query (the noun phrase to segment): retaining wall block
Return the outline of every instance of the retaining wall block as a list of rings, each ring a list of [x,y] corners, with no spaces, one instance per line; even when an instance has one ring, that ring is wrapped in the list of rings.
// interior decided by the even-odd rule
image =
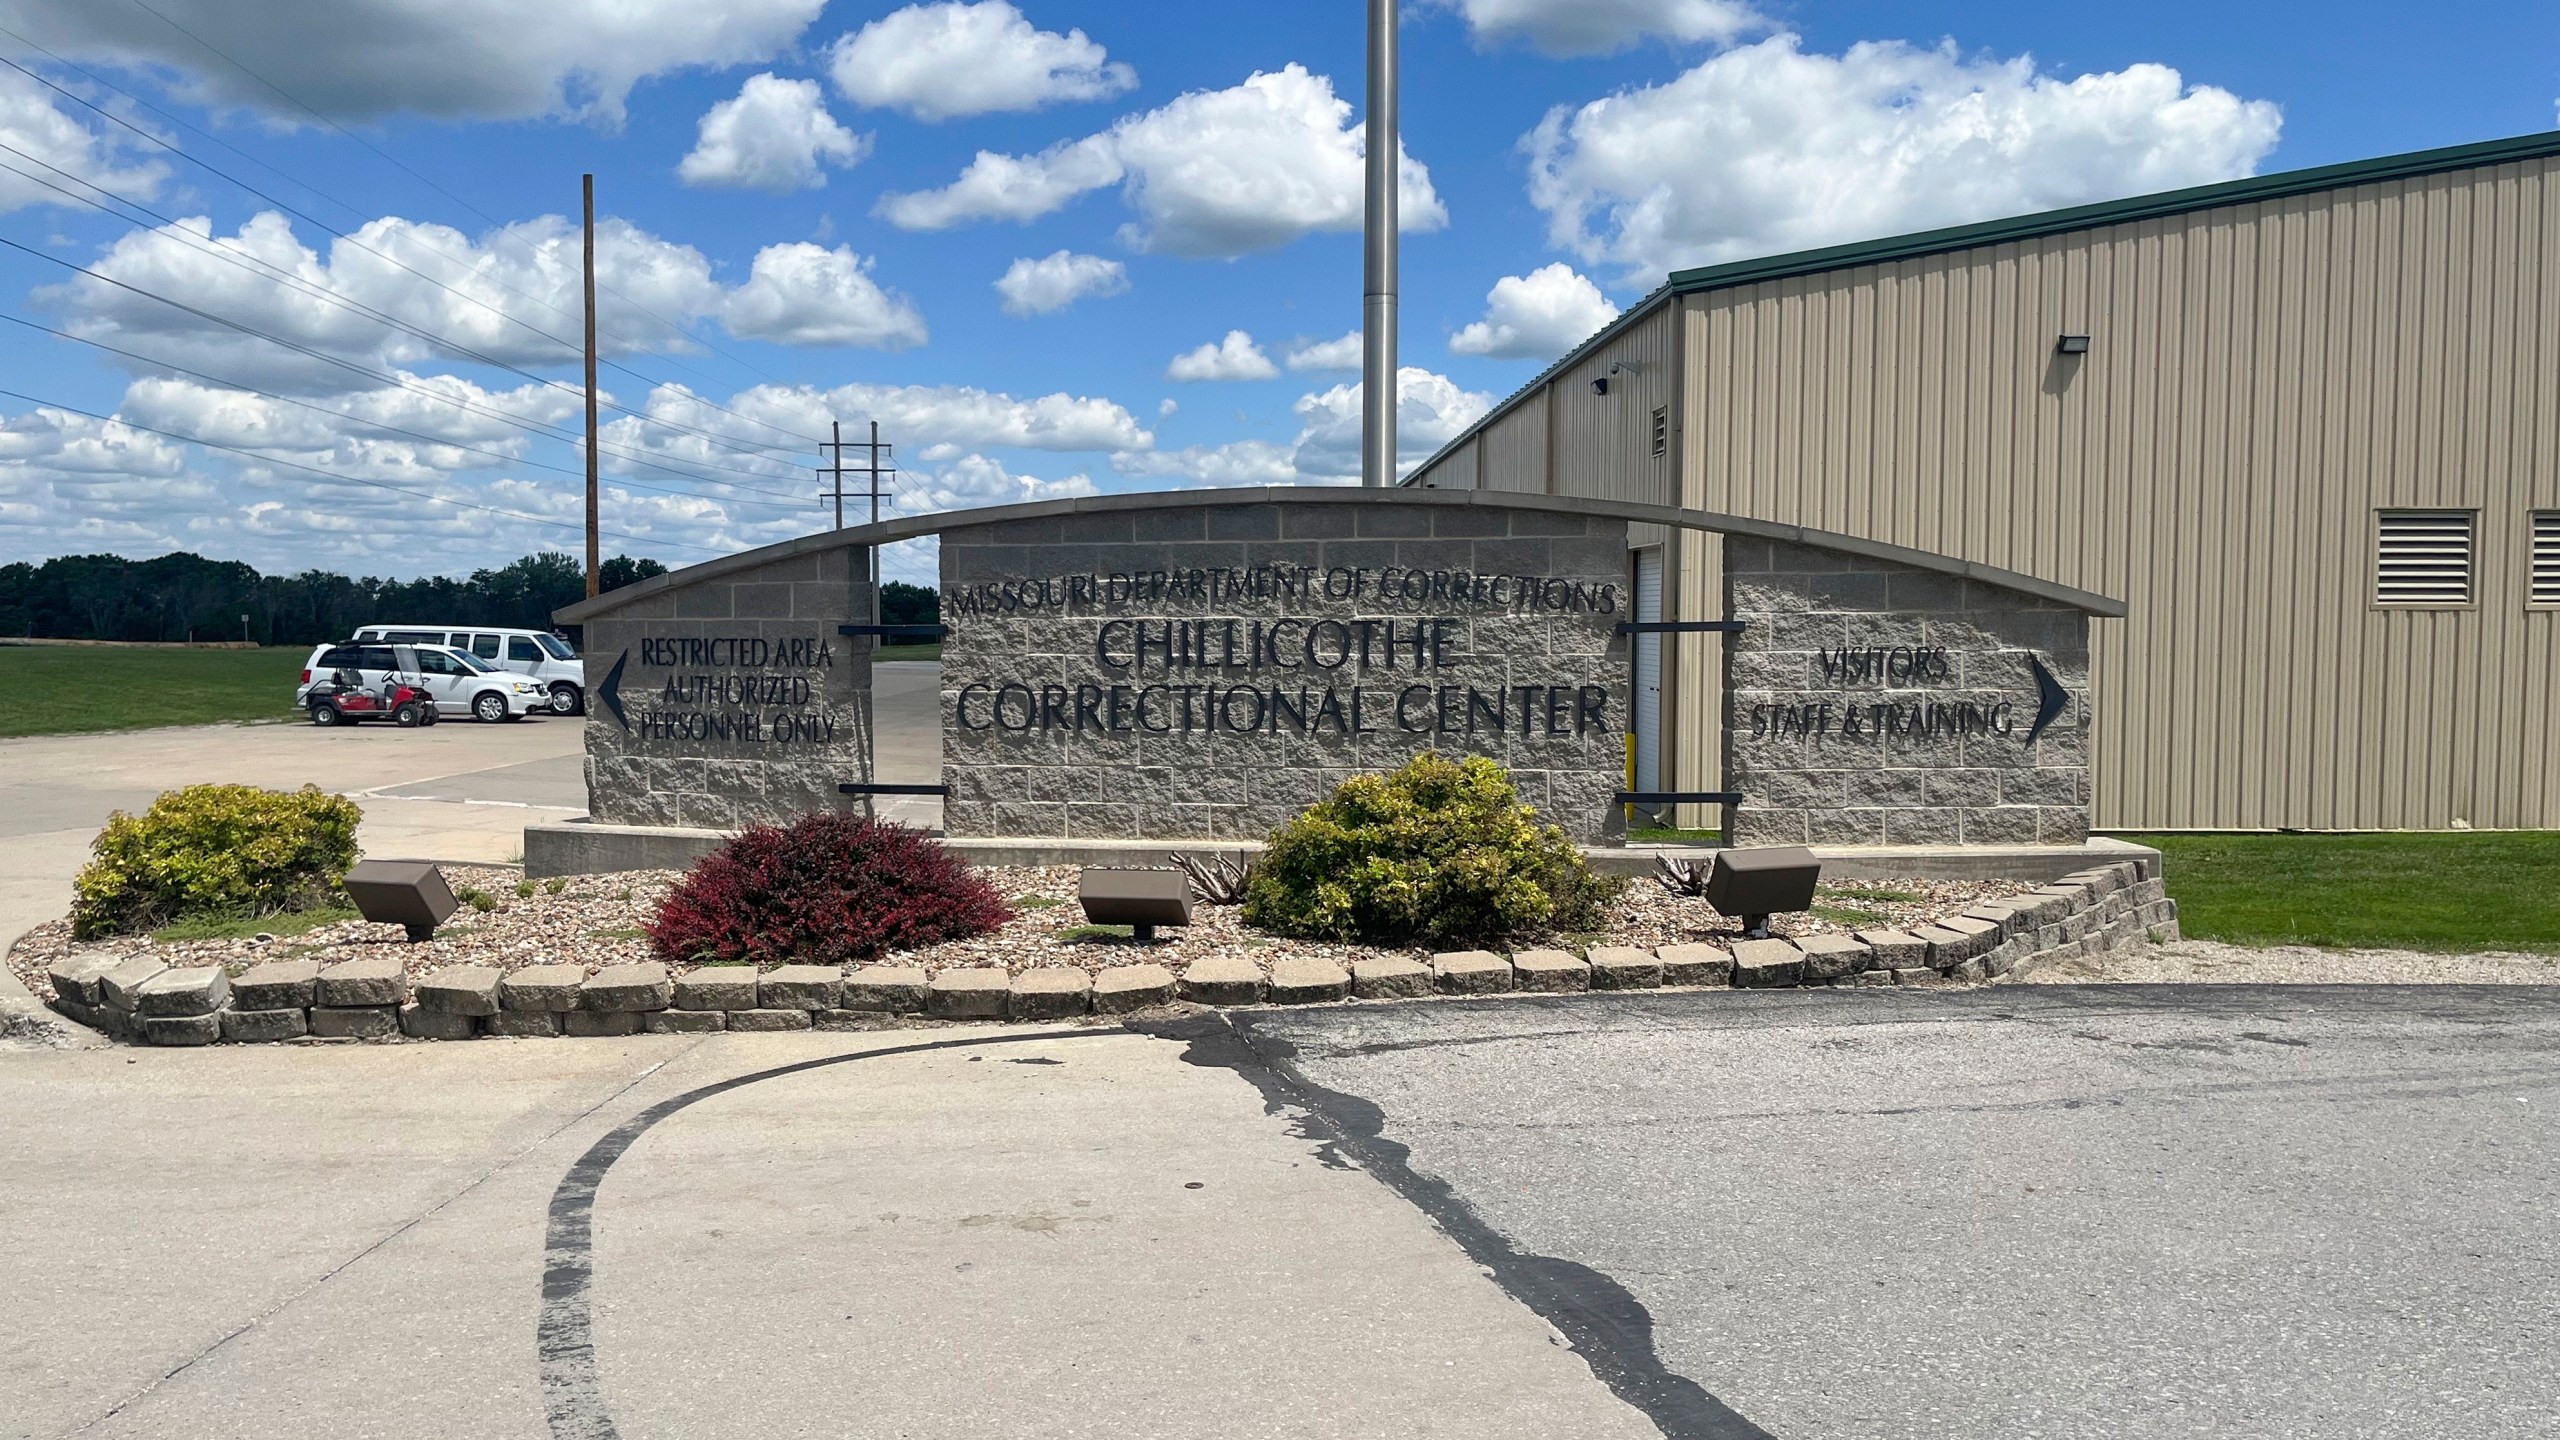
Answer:
[[[134,1011],[144,1017],[186,1017],[210,1015],[221,1009],[230,991],[229,976],[218,966],[167,969],[136,988]]]
[[[2005,937],[2033,927],[2034,922],[2029,914],[2020,907],[2004,901],[1990,901],[1971,906],[1961,912],[1961,917],[1980,920],[1998,927],[1999,936]]]
[[[223,1040],[239,1043],[273,1042],[302,1037],[308,1033],[308,1018],[305,1010],[300,1008],[246,1010],[234,1008],[219,1012],[220,1029]]]
[[[1838,980],[1836,984],[1864,988],[1889,987],[1895,984],[1894,973],[1891,969],[1869,969]]]
[[[1941,972],[1948,970],[1965,958],[1974,937],[1935,925],[1912,926],[1911,933],[1928,946],[1928,968]]]
[[[444,968],[418,981],[413,992],[420,1009],[453,1017],[484,1017],[498,1013],[503,972],[490,966],[464,965]]]
[[[605,1013],[634,1013],[667,1009],[672,1003],[673,983],[664,965],[657,962],[638,962],[607,967],[586,980],[580,990],[581,1010]]]
[[[476,1016],[434,1009],[421,1002],[399,1009],[399,1026],[402,1034],[413,1039],[438,1040],[461,1040],[473,1038],[479,1033],[479,1020]]]
[[[1656,956],[1662,967],[1662,983],[1667,986],[1726,987],[1732,984],[1733,960],[1729,952],[1718,946],[1701,943],[1686,943],[1659,947]]]
[[[321,967],[317,962],[306,960],[284,960],[261,963],[232,981],[231,1008],[242,1011],[277,1011],[306,1009],[316,1003],[316,982]]]
[[[1443,994],[1484,994],[1509,992],[1515,987],[1513,964],[1502,956],[1484,950],[1435,953],[1432,964],[1435,990]]]
[[[99,976],[100,1004],[130,1013],[136,1010],[136,993],[140,986],[169,968],[164,962],[146,955],[128,958],[104,970]]]
[[[94,955],[68,956],[56,960],[48,967],[47,978],[58,997],[85,1007],[94,1007],[103,1003],[99,982],[101,977],[116,965],[122,963],[122,958]]]
[[[1236,1005],[1257,1003],[1264,997],[1266,982],[1262,970],[1251,960],[1235,956],[1212,956],[1190,964],[1182,975],[1179,988],[1180,998],[1203,1005]]]
[[[411,996],[402,961],[392,958],[367,958],[342,962],[322,968],[316,980],[314,1006],[337,1008],[391,1008],[406,1003]]]
[[[1987,951],[2004,938],[2001,928],[1994,923],[1967,916],[1960,915],[1942,920],[1936,927],[1964,937],[1964,943],[1954,957],[1956,962],[1976,957]],[[1933,944],[1933,964],[1936,959],[1936,951]]]
[[[1286,957],[1273,964],[1267,995],[1273,1003],[1294,1004],[1334,1002],[1349,998],[1353,977],[1332,961],[1316,957]]]
[[[685,1034],[718,1033],[727,1030],[728,1016],[723,1010],[672,1008],[664,1011],[646,1012],[641,1019],[644,1033],[668,1033]],[[683,999],[680,980],[679,1003]]]
[[[846,977],[839,1002],[844,1009],[893,1013],[912,1013],[925,1009],[928,986],[925,972],[919,968],[873,965],[854,968]]]
[[[1008,1015],[1015,1020],[1053,1020],[1086,1014],[1091,1002],[1092,980],[1082,969],[1062,967],[1030,968],[1014,977],[1009,988]]]
[[[561,1012],[553,1010],[526,1010],[504,1009],[498,1014],[487,1019],[487,1032],[493,1036],[517,1038],[555,1037],[561,1033]]]
[[[1982,958],[1986,976],[1997,977],[2010,973],[2020,961],[2024,940],[2020,937],[2011,937],[1989,952]]]
[[[1171,1002],[1176,984],[1174,975],[1162,965],[1143,963],[1110,968],[1093,977],[1090,1003],[1094,1012],[1102,1014],[1123,1014]]]
[[[1943,978],[1939,971],[1925,967],[1899,967],[1890,972],[1896,986],[1916,986],[1937,983]]]
[[[1793,943],[1804,955],[1802,976],[1807,983],[1834,980],[1864,972],[1874,964],[1873,952],[1867,945],[1847,935],[1818,934],[1800,938]]]
[[[680,1011],[709,1012],[757,1008],[759,975],[755,966],[738,964],[699,967],[674,977],[673,1009]],[[680,1027],[669,1027],[668,1033],[700,1033]]]
[[[796,1006],[750,1009],[725,1012],[727,1030],[732,1033],[799,1031],[812,1029],[814,1024],[811,1010]]]
[[[642,1011],[598,1011],[581,1009],[558,1013],[562,1034],[579,1038],[601,1038],[631,1036],[639,1031]]]
[[[1871,968],[1883,970],[1922,967],[1927,964],[1928,944],[1916,936],[1900,930],[1879,929],[1854,932],[1856,939],[1868,947],[1872,957]]]
[[[1948,978],[1962,983],[1979,983],[1986,978],[1987,972],[1983,960],[1979,956],[1962,961],[1948,972]]]
[[[926,999],[926,1013],[938,1019],[1004,1019],[1011,980],[1005,969],[990,967],[967,967],[944,970],[930,981]]]
[[[219,1012],[188,1015],[137,1015],[133,1021],[137,1038],[144,1044],[158,1046],[197,1046],[213,1044],[222,1037]]]
[[[1431,969],[1427,966],[1400,955],[1357,958],[1352,964],[1352,996],[1364,1000],[1418,998],[1431,994]]]
[[[586,977],[582,967],[572,964],[555,964],[525,968],[508,973],[501,981],[500,996],[502,1011],[557,1014],[579,1009],[581,991]],[[556,1033],[556,1027],[543,1033]]]
[[[818,1011],[812,1014],[813,1027],[820,1031],[872,1031],[891,1028],[898,1022],[886,1012],[844,1009]]]
[[[1663,982],[1663,965],[1654,952],[1641,948],[1621,946],[1597,946],[1587,952],[1590,989],[1606,991],[1650,989],[1659,987]]]
[[[365,1039],[388,1038],[398,1033],[398,1009],[393,1006],[318,1006],[308,1012],[309,1035],[321,1038],[350,1038]]]
[[[1805,955],[1796,946],[1783,939],[1741,940],[1732,946],[1734,986],[1741,988],[1774,988],[1796,985],[1804,975]]]
[[[839,967],[816,965],[787,965],[764,973],[759,977],[756,1008],[813,1011],[839,1008],[843,987],[843,972]]]
[[[1515,990],[1530,992],[1563,993],[1580,993],[1590,989],[1590,971],[1586,962],[1567,952],[1551,949],[1533,949],[1514,953],[1512,957]]]

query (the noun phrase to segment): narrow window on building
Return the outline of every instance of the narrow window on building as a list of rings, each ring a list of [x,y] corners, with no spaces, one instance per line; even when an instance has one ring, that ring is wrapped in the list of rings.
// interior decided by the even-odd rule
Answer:
[[[2533,513],[2530,567],[2531,604],[2560,606],[2560,511],[2542,511]]]
[[[2388,606],[2454,606],[2472,603],[2474,515],[2466,511],[2384,510],[2378,516],[2376,602]]]
[[[1657,407],[1652,411],[1651,422],[1651,454],[1656,457],[1664,456],[1667,451],[1667,408]]]

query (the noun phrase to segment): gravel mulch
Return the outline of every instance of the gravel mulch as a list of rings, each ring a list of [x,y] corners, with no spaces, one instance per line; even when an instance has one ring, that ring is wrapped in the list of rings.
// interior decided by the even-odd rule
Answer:
[[[523,876],[515,867],[443,866],[454,889],[481,891],[494,906],[485,912],[465,907],[429,941],[410,945],[400,927],[347,921],[277,938],[162,942],[143,935],[75,944],[66,919],[36,927],[11,950],[8,965],[40,998],[52,995],[44,971],[70,951],[156,956],[172,966],[223,965],[236,973],[268,960],[307,959],[324,963],[395,953],[413,978],[453,965],[476,964],[507,970],[570,962],[592,973],[605,966],[653,958],[639,929],[678,877],[678,872],[634,872],[535,882],[527,895],[518,895]],[[1177,972],[1210,955],[1242,954],[1264,966],[1292,956],[1322,957],[1340,963],[1382,955],[1424,956],[1428,952],[1281,939],[1247,929],[1236,907],[1197,905],[1193,926],[1162,931],[1153,945],[1090,932],[1076,903],[1076,868],[993,868],[984,873],[1015,906],[1015,918],[991,934],[885,958],[932,972],[960,966],[1000,966],[1012,972],[1058,965],[1094,971],[1147,960]],[[1790,936],[1920,924],[2029,887],[2019,882],[1846,881],[1819,894],[1817,912],[1773,917],[1772,932]],[[1543,938],[1569,949],[1614,943],[1645,948],[1690,941],[1729,942],[1740,937],[1738,926],[1699,899],[1673,897],[1648,878],[1631,881],[1599,933]]]
[[[2253,948],[2193,939],[2156,946],[2133,946],[2073,960],[2038,965],[2015,976],[2022,982],[2048,984],[2131,983],[2376,984],[2560,984],[2560,957],[2517,953],[2454,954],[2372,949],[2325,949],[2301,946]]]

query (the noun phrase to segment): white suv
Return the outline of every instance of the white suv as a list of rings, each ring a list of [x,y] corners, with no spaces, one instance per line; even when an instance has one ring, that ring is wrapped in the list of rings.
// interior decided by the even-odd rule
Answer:
[[[551,696],[540,683],[485,663],[471,653],[440,646],[376,643],[354,643],[316,647],[306,662],[296,694],[297,708],[308,707],[313,686],[341,670],[352,671],[363,688],[378,690],[389,676],[397,675],[424,690],[434,699],[439,715],[468,715],[491,722],[518,720],[531,713],[551,709]]]
[[[372,625],[357,630],[355,638],[360,642],[443,646],[467,652],[490,665],[530,677],[541,685],[553,712],[564,715],[583,714],[586,690],[582,661],[566,641],[545,631],[486,627]]]

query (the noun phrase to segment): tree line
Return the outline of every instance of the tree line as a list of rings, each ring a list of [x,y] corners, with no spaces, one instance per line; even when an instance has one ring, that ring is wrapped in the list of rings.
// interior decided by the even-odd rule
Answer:
[[[250,565],[179,552],[139,561],[111,555],[65,556],[43,562],[0,565],[0,636],[158,642],[251,640],[261,644],[302,646],[343,639],[365,624],[402,623],[548,629],[552,612],[585,596],[583,567],[567,553],[542,552],[461,578],[434,576],[406,580],[348,576],[316,569],[289,575],[262,575]],[[939,598],[934,589],[892,581],[881,590],[884,624],[935,623]],[[616,556],[603,563],[599,582],[608,591],[667,572],[653,559]]]

